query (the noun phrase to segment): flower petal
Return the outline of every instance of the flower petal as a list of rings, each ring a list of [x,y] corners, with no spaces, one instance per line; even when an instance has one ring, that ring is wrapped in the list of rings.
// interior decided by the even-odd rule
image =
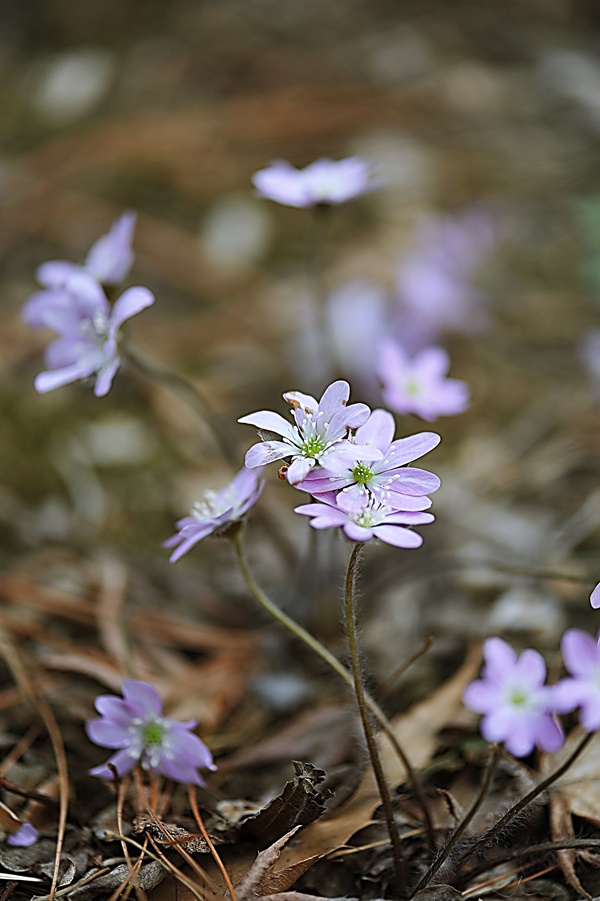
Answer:
[[[154,714],[162,714],[162,702],[159,692],[150,684],[141,680],[129,679],[125,679],[123,683],[123,696],[134,713],[134,716],[140,716],[144,717]]]

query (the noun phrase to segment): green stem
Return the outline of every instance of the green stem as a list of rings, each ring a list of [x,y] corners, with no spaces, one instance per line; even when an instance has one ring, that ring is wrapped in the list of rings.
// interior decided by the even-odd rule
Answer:
[[[399,834],[396,826],[390,790],[385,777],[376,741],[371,724],[369,708],[367,704],[361,669],[360,656],[358,646],[354,597],[354,587],[359,559],[364,543],[357,543],[353,547],[349,560],[345,584],[345,619],[349,653],[352,669],[356,700],[363,727],[369,754],[381,800],[392,847],[398,893],[403,897],[405,882],[403,857]]]
[[[506,825],[537,797],[541,794],[567,770],[590,742],[595,733],[588,733],[580,742],[569,756],[567,760],[512,807],[483,835],[481,839],[468,850],[460,859],[459,864],[461,867],[467,859],[479,852],[493,839],[502,832]]]
[[[474,817],[488,791],[500,754],[500,745],[494,744],[487,769],[479,791],[462,821],[455,830],[445,846],[441,851],[429,869],[422,878],[414,890],[413,895],[418,893],[422,889],[426,887],[444,863]]]
[[[218,448],[228,462],[237,469],[239,462],[235,449],[235,443],[232,439],[228,428],[197,387],[189,380],[176,372],[163,367],[152,362],[142,355],[127,342],[124,346],[124,355],[141,373],[154,380],[170,387],[183,394],[196,410],[199,416],[210,431]]]
[[[325,646],[275,604],[256,583],[247,565],[243,548],[242,527],[230,535],[242,576],[250,592],[255,599],[269,614],[322,659],[350,688],[354,690],[354,682],[352,674],[346,668]],[[394,733],[393,727],[384,712],[369,694],[365,693],[366,704],[380,725],[404,768],[422,808],[427,830],[431,837],[433,833],[433,825],[424,790],[418,777]]]

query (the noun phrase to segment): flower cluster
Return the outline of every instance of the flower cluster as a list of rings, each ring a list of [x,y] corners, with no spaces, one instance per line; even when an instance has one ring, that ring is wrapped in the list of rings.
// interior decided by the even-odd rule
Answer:
[[[490,742],[503,742],[509,752],[518,757],[527,756],[537,747],[544,751],[556,751],[562,744],[565,737],[555,715],[579,709],[581,725],[588,732],[600,728],[600,632],[596,641],[589,634],[577,629],[570,629],[564,634],[561,644],[564,663],[571,676],[561,680],[555,685],[545,685],[546,667],[544,659],[536,650],[528,649],[518,656],[510,645],[501,638],[493,637],[486,640],[483,645],[484,667],[480,678],[469,685],[463,695],[463,702],[471,709],[483,715],[481,730],[483,737]]]
[[[131,241],[135,224],[135,213],[126,213],[92,246],[82,266],[59,260],[47,262],[38,268],[37,278],[43,289],[29,298],[22,311],[22,318],[31,328],[44,328],[55,332],[57,336],[46,348],[45,357],[48,370],[37,375],[33,386],[41,394],[73,382],[95,376],[94,392],[97,397],[107,395],[121,362],[119,347],[120,329],[126,321],[154,303],[155,298],[148,289],[138,286],[129,288],[119,297],[111,308],[103,287],[114,285],[128,274],[133,258]]]
[[[98,696],[95,703],[96,709],[101,716],[86,723],[86,731],[90,740],[99,746],[119,750],[104,764],[90,770],[89,774],[110,780],[114,779],[114,771],[119,776],[123,776],[139,763],[143,769],[157,773],[175,781],[201,786],[205,784],[196,769],[216,770],[209,748],[191,731],[197,725],[196,721],[181,723],[163,716],[161,697],[150,683],[127,678],[123,684],[123,698],[107,695]]]
[[[280,472],[292,485],[312,495],[316,502],[297,507],[295,512],[311,517],[311,525],[318,529],[341,527],[349,539],[362,542],[374,537],[399,547],[418,547],[423,539],[407,527],[432,522],[433,516],[425,512],[431,505],[428,494],[437,490],[440,484],[438,477],[427,471],[406,466],[438,445],[439,435],[427,432],[394,441],[395,422],[391,414],[384,410],[370,411],[365,404],[348,404],[350,388],[346,381],[337,381],[328,387],[320,400],[294,391],[283,394],[292,408],[292,423],[272,411],[263,411],[243,417],[238,421],[258,427],[262,440],[246,453],[246,466],[251,468],[279,460],[286,461]]]

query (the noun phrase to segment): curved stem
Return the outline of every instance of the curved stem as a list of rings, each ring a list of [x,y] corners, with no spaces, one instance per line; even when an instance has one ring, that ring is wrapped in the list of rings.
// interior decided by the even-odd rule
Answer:
[[[257,602],[275,619],[323,660],[350,688],[354,689],[354,681],[352,675],[340,661],[317,639],[276,605],[255,582],[246,562],[243,548],[242,531],[240,527],[231,537],[241,573],[250,592]],[[372,696],[365,692],[366,704],[380,725],[393,748],[409,779],[422,808],[426,827],[430,836],[434,832],[430,813],[423,788],[417,775],[394,733],[392,724]]]
[[[235,443],[231,440],[229,429],[198,388],[189,380],[176,372],[154,363],[143,356],[127,342],[123,347],[124,356],[143,374],[184,394],[194,407],[203,421],[210,431],[220,451],[228,462],[236,469],[240,463],[235,452]]]
[[[486,772],[478,793],[474,799],[467,813],[433,863],[414,889],[413,895],[426,887],[444,863],[474,817],[488,791],[500,754],[500,746],[494,743]]]
[[[524,809],[533,800],[542,793],[567,770],[590,742],[595,733],[588,733],[580,742],[566,760],[553,773],[548,776],[512,807],[483,835],[481,839],[470,848],[458,862],[461,867],[469,857],[481,850],[504,829],[506,825]]]
[[[353,676],[355,696],[365,735],[368,751],[381,800],[392,847],[397,886],[400,896],[404,896],[404,864],[399,834],[395,822],[392,801],[370,720],[370,712],[367,704],[361,669],[360,657],[358,646],[354,597],[354,587],[359,559],[364,543],[357,543],[353,547],[349,560],[345,584],[345,621],[349,652]]]

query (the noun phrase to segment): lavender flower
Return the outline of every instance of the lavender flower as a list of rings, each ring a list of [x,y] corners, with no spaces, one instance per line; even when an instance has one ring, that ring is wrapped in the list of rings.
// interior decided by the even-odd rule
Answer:
[[[34,294],[24,306],[22,317],[27,324],[35,328],[48,328],[58,333],[58,337],[47,347],[45,357],[49,370],[39,374],[34,381],[34,387],[40,393],[45,393],[67,384],[96,375],[94,394],[101,397],[107,394],[120,364],[119,333],[124,322],[154,303],[155,299],[150,291],[142,287],[130,287],[117,299],[111,310],[101,287],[92,277],[84,273],[70,275],[64,286]]]
[[[177,533],[164,542],[164,547],[170,548],[179,545],[170,557],[170,562],[175,562],[201,540],[212,534],[223,534],[233,523],[238,522],[257,501],[264,487],[264,480],[259,482],[259,472],[243,468],[235,477],[232,482],[219,491],[209,491],[205,493],[203,500],[194,505],[189,515],[176,523]]]
[[[555,751],[562,745],[564,738],[562,730],[552,715],[554,689],[545,685],[546,667],[543,657],[536,650],[526,650],[518,657],[510,645],[498,637],[486,639],[483,646],[484,666],[481,679],[473,682],[467,687],[463,695],[465,705],[476,712],[484,714],[481,726],[482,735],[489,742],[504,742],[509,752],[518,757],[528,756],[536,745],[544,751]]]
[[[216,770],[209,748],[191,731],[197,725],[196,721],[181,723],[163,716],[161,697],[153,686],[145,682],[127,678],[123,684],[123,699],[109,695],[103,695],[96,698],[95,707],[102,717],[86,722],[86,732],[91,741],[102,747],[119,749],[106,763],[90,770],[89,774],[110,780],[114,777],[109,765],[113,766],[119,776],[126,774],[138,763],[145,769],[182,783],[200,785],[205,785],[196,768]]]
[[[337,500],[345,499],[345,509],[352,509],[360,513],[371,500],[396,510],[423,510],[432,503],[423,496],[437,490],[441,484],[439,478],[431,472],[405,466],[436,447],[441,439],[436,433],[426,432],[394,441],[395,423],[392,414],[378,408],[372,412],[367,422],[357,429],[353,440],[359,445],[373,446],[381,451],[382,459],[372,461],[356,461],[340,460],[337,467],[335,456],[331,460],[327,471],[314,470],[296,487],[316,497],[324,493],[342,491]]]
[[[474,333],[482,332],[489,324],[489,317],[485,307],[485,297],[473,284],[477,271],[489,258],[498,245],[498,228],[493,218],[485,208],[471,208],[455,217],[433,217],[422,225],[418,233],[415,248],[403,261],[398,274],[397,291],[399,306],[397,334],[402,336],[402,344],[408,350],[414,352],[437,342],[447,328]]]
[[[469,404],[469,389],[465,382],[445,377],[451,364],[448,353],[442,347],[431,347],[421,351],[411,360],[398,343],[391,340],[382,342],[378,370],[383,387],[382,392],[384,401],[390,409],[403,414],[412,413],[428,421],[433,421],[439,416],[455,415],[465,411]]]
[[[251,179],[258,196],[292,207],[305,208],[321,205],[338,205],[372,190],[380,186],[380,182],[374,179],[371,163],[359,157],[351,157],[336,161],[324,158],[315,161],[300,171],[285,160],[275,160],[266,168],[255,172]]]
[[[348,538],[357,542],[364,542],[374,537],[394,546],[404,548],[417,548],[423,543],[422,537],[406,526],[430,523],[435,519],[432,514],[420,512],[429,502],[429,498],[408,498],[409,510],[396,510],[372,500],[357,509],[353,499],[348,500],[341,495],[324,494],[319,496],[320,503],[312,503],[296,507],[294,512],[312,517],[309,525],[316,529],[323,529],[341,527]]]
[[[132,248],[133,233],[135,228],[137,214],[129,210],[113,223],[109,232],[98,239],[90,249],[82,266],[68,261],[57,260],[44,263],[37,270],[36,277],[41,285],[50,289],[64,287],[73,275],[84,273],[95,279],[99,283],[107,286],[118,284],[127,276],[133,263],[134,256]]]
[[[14,847],[28,847],[34,844],[37,840],[39,836],[39,832],[34,826],[29,823],[22,823],[22,824],[16,833],[8,836],[7,840],[7,844]]]
[[[566,669],[570,672],[571,676],[560,681],[554,686],[552,698],[553,708],[556,712],[563,713],[569,712],[577,708],[581,709],[580,717],[583,728],[590,732],[600,728],[600,631],[595,642],[590,634],[578,629],[571,629],[566,631],[561,642],[562,654]]]
[[[590,601],[592,608],[596,609],[600,608],[600,583],[598,583],[592,592],[590,597]]]
[[[292,461],[286,471],[287,481],[293,485],[299,484],[313,468],[319,465],[325,468],[335,459],[336,466],[342,458],[352,461],[361,459],[372,460],[381,458],[381,452],[373,447],[355,445],[345,439],[349,431],[363,425],[371,412],[365,404],[354,404],[347,406],[350,390],[349,383],[340,380],[329,385],[318,402],[314,397],[295,391],[286,392],[283,396],[292,408],[295,425],[284,419],[280,414],[269,411],[262,411],[242,417],[237,422],[256,426],[263,440],[249,449],[245,459],[246,466],[251,469],[280,459]],[[280,436],[282,440],[272,439],[271,435]]]

